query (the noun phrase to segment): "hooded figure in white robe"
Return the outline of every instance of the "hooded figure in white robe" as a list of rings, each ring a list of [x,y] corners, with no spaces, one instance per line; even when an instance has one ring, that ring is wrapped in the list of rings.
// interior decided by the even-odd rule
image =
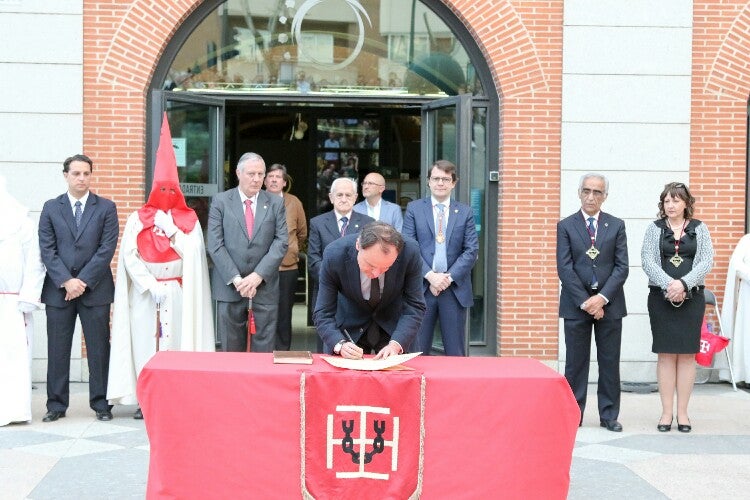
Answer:
[[[721,314],[722,335],[731,339],[729,346],[733,370],[736,382],[750,383],[750,233],[741,238],[730,259]],[[726,365],[726,357],[722,354],[715,357],[715,366],[720,368],[719,375],[720,379],[730,381],[730,373]]]
[[[156,161],[152,189],[146,205],[129,216],[123,234],[119,253],[111,334],[111,349],[107,398],[110,404],[137,404],[136,390],[137,378],[146,362],[159,350],[196,351],[215,351],[215,342],[207,262],[202,230],[195,212],[187,206],[179,185],[176,162],[167,120],[165,113]],[[143,418],[138,408],[134,418]]]
[[[0,210],[3,220],[0,226],[0,316],[3,324],[0,330],[0,427],[13,422],[31,421],[31,356],[33,332],[32,312],[43,307],[39,300],[46,270],[41,262],[37,231],[34,223],[28,216],[28,210],[7,193],[5,179],[0,176]]]

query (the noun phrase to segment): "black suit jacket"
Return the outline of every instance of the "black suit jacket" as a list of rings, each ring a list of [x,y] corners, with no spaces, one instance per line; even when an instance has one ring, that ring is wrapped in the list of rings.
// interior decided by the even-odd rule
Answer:
[[[41,298],[43,303],[58,307],[66,307],[64,282],[72,278],[79,278],[88,286],[80,299],[85,306],[98,306],[112,303],[114,298],[114,284],[110,264],[115,251],[119,234],[119,226],[115,204],[110,200],[98,196],[90,192],[83,212],[80,228],[76,228],[75,220],[67,193],[48,201],[44,204],[39,223],[39,241],[42,260],[47,270],[43,286]]]
[[[313,317],[318,334],[323,340],[325,353],[332,353],[334,345],[344,339],[343,329],[347,329],[355,343],[366,331],[368,326],[374,321],[407,351],[417,333],[426,309],[422,288],[421,259],[417,242],[407,238],[404,247],[391,268],[385,273],[381,299],[374,310],[363,297],[360,281],[360,273],[355,245],[357,235],[349,235],[338,239],[326,247],[321,267],[318,297]]]
[[[307,258],[308,272],[313,281],[317,282],[319,276],[324,249],[331,243],[341,237],[337,218],[334,211],[332,210],[314,217],[310,221],[310,229],[308,243],[308,254]],[[364,225],[375,220],[367,215],[352,211],[351,218],[346,230],[346,235],[358,234]]]
[[[589,297],[591,275],[595,271],[599,287],[598,292],[610,301],[605,307],[605,315],[610,318],[621,318],[627,315],[623,286],[629,273],[627,242],[624,222],[620,219],[600,211],[596,241],[596,247],[600,253],[593,261],[585,252],[591,247],[591,240],[581,210],[557,223],[557,272],[562,285],[559,309],[559,316],[566,319],[584,319],[591,316],[579,308]]]

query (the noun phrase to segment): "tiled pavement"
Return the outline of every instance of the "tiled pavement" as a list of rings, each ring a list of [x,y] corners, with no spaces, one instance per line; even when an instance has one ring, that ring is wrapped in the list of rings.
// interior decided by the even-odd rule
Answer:
[[[149,447],[143,422],[131,419],[135,407],[118,406],[113,409],[114,419],[109,422],[97,422],[93,411],[88,408],[88,384],[72,383],[70,405],[65,418],[52,423],[43,423],[41,419],[45,412],[46,390],[44,384],[37,384],[32,393],[32,409],[33,421],[29,424],[14,424],[0,428],[0,499],[119,499],[144,497],[148,469]]]
[[[608,432],[598,426],[595,397],[589,403],[583,426],[578,432],[571,471],[570,499],[719,499],[750,498],[750,393],[743,391],[734,392],[729,384],[697,384],[690,407],[693,432],[686,435],[678,432],[660,433],[655,429],[660,410],[658,394],[624,393],[620,420],[625,430],[621,433]],[[57,499],[144,498],[147,477],[149,448],[143,421],[132,420],[133,407],[114,407],[114,421],[98,422],[87,404],[87,384],[72,384],[71,405],[66,417],[53,423],[42,423],[46,387],[38,383],[33,393],[33,423],[0,427],[0,499]],[[591,386],[590,395],[595,395],[595,386]],[[535,499],[531,489],[528,498]]]
[[[735,499],[750,498],[750,393],[742,390],[734,392],[729,384],[696,384],[689,410],[693,429],[691,433],[679,433],[674,424],[671,432],[661,433],[655,430],[661,409],[658,393],[641,394],[623,393],[620,420],[624,427],[623,433],[613,433],[599,427],[595,401],[589,402],[583,425],[578,431],[571,472],[570,499]],[[595,393],[595,386],[590,386],[589,394]]]

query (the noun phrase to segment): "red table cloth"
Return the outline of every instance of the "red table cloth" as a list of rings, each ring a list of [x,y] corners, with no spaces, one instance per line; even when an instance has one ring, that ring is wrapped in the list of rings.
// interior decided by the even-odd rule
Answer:
[[[149,498],[278,498],[285,499],[302,498],[301,384],[305,377],[320,373],[346,373],[348,377],[369,379],[380,385],[379,396],[396,402],[402,395],[389,392],[395,377],[403,377],[405,372],[358,372],[336,369],[316,356],[313,365],[273,364],[271,353],[203,353],[162,351],[156,354],[144,368],[138,381],[138,394],[150,443],[150,461],[147,493]],[[433,356],[416,358],[406,363],[424,383],[422,499],[530,498],[563,499],[567,497],[572,450],[581,415],[565,378],[536,360],[517,358],[466,358]]]

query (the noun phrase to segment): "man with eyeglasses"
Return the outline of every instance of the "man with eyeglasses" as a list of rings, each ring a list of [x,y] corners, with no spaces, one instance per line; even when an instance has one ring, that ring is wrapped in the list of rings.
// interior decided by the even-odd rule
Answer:
[[[627,314],[623,286],[628,275],[628,256],[625,226],[622,220],[600,210],[608,194],[608,180],[602,174],[588,173],[581,177],[578,192],[582,208],[557,224],[557,269],[561,287],[559,314],[564,320],[566,352],[565,376],[580,407],[582,420],[586,402],[590,359],[592,327],[596,344],[599,374],[597,395],[600,425],[610,431],[621,432],[623,427],[618,421],[620,402],[620,373],[619,369],[621,342],[622,318]]]
[[[451,194],[457,183],[456,166],[448,160],[438,160],[431,166],[428,179],[431,196],[408,203],[404,221],[403,234],[416,240],[419,244],[422,260],[423,291],[427,310],[412,350],[429,354],[432,346],[435,326],[439,320],[445,354],[451,356],[463,356],[467,355],[465,326],[467,310],[473,305],[471,273],[478,256],[478,239],[472,209],[467,205],[451,199]]]
[[[320,272],[320,290],[314,313],[315,327],[324,344],[323,352],[336,354],[349,359],[362,358],[364,354],[374,353],[377,360],[401,353],[409,349],[416,335],[425,312],[425,307],[421,286],[421,261],[417,244],[411,240],[406,240],[392,225],[375,221],[365,225],[359,235],[348,235],[334,241],[325,250]]]
[[[278,269],[288,247],[288,232],[283,198],[261,190],[266,172],[265,162],[260,155],[250,152],[242,155],[237,165],[236,172],[239,183],[238,187],[219,194],[213,198],[209,214],[208,227],[208,251],[213,263],[211,284],[213,297],[216,301],[217,329],[224,351],[242,352],[248,350],[248,321],[253,318],[256,326],[256,333],[252,335],[251,348],[252,352],[270,352],[274,349],[279,299],[279,280]]]
[[[398,231],[402,231],[403,221],[401,206],[383,199],[382,194],[385,189],[385,179],[381,174],[373,172],[367,175],[362,183],[362,192],[365,200],[354,205],[354,211],[360,213],[367,215],[378,221],[385,222],[395,227]]]

